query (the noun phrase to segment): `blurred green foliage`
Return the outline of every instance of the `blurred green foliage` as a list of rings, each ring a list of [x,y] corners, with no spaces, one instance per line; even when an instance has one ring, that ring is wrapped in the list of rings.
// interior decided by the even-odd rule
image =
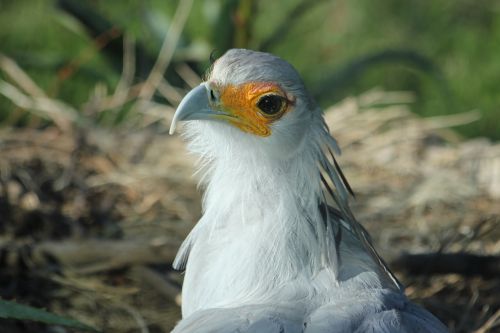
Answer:
[[[209,65],[209,54],[214,48],[219,56],[227,48],[238,46],[265,50],[281,56],[294,64],[310,87],[341,71],[361,57],[389,50],[410,50],[430,60],[446,79],[443,84],[432,71],[423,70],[410,61],[397,61],[390,59],[364,67],[358,76],[345,78],[330,91],[325,88],[319,98],[321,105],[326,106],[348,95],[357,94],[376,86],[391,90],[409,90],[416,93],[415,111],[425,116],[447,114],[479,109],[483,116],[479,122],[461,127],[459,131],[468,136],[485,136],[500,140],[500,2],[496,0],[405,0],[356,0],[301,0],[279,1],[247,0],[195,0],[173,61],[187,63],[201,74]],[[118,53],[108,53],[96,46],[95,39],[82,22],[57,7],[63,1],[45,0],[0,0],[0,51],[16,60],[51,96],[56,96],[76,106],[81,106],[98,81],[113,89],[120,76],[121,60]],[[94,0],[81,3],[90,8],[113,26],[134,36],[147,55],[154,61],[179,2],[172,0],[128,0],[114,1]],[[6,119],[15,107],[0,95],[0,115]]]
[[[99,333],[100,331],[92,327],[73,319],[57,315],[44,310],[10,301],[0,299],[0,318],[23,321],[33,321],[56,326],[60,326],[75,329],[80,332],[92,332]]]

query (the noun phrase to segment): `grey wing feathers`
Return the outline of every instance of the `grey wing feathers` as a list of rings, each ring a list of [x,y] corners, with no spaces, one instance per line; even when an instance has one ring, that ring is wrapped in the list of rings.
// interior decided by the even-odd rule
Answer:
[[[173,331],[173,333],[231,333],[235,332],[242,333],[299,333],[303,332],[303,313],[297,313],[298,310],[290,307],[285,307],[266,305],[250,305],[233,308],[217,308],[204,310],[197,312],[180,322]]]
[[[405,312],[393,309],[381,312],[365,318],[354,332],[358,333],[365,332],[410,333],[444,333],[448,332],[447,328],[436,318],[423,309],[413,304],[411,304]]]
[[[342,217],[342,220],[349,225],[349,227],[363,246],[367,252],[379,266],[379,270],[382,275],[385,275],[386,279],[392,283],[394,288],[402,291],[402,286],[375,249],[367,232],[355,218],[349,206],[349,193],[353,194],[352,190],[336,161],[335,157],[331,150],[339,149],[336,143],[332,147],[332,141],[328,138],[332,138],[329,134],[328,126],[324,123],[324,129],[325,133],[324,137],[327,138],[325,151],[319,158],[319,164],[323,170],[323,172],[320,171],[320,177],[324,187],[335,203]],[[333,186],[328,183],[329,179]]]
[[[299,333],[362,333],[366,332],[389,333],[444,333],[448,332],[445,326],[430,313],[418,306],[409,302],[404,295],[398,294],[388,290],[376,292],[366,297],[362,295],[339,302],[325,305],[315,310],[308,316],[301,310],[270,305],[252,305],[233,308],[218,308],[199,311],[179,323],[172,333]]]
[[[192,238],[188,236],[188,237],[182,244],[178,252],[172,265],[172,267],[176,270],[184,270],[186,266],[189,255],[193,244],[192,243]]]
[[[325,305],[313,311],[306,321],[304,333],[361,333],[365,332],[390,333],[444,333],[448,332],[447,328],[429,312],[407,300],[405,296],[389,290],[377,290],[372,293],[355,295],[351,298]]]

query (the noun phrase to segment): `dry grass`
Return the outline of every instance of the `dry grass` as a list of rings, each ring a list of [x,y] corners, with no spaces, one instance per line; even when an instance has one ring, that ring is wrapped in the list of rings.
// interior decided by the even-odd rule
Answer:
[[[0,296],[6,298],[45,307],[55,312],[71,316],[110,332],[168,332],[179,318],[179,295],[182,276],[169,267],[176,249],[200,215],[200,197],[192,177],[194,160],[187,155],[179,138],[165,135],[174,109],[139,97],[142,86],[131,86],[126,65],[119,89],[111,93],[98,88],[82,111],[75,111],[60,101],[49,98],[10,60],[3,56],[0,66],[5,73],[11,73],[12,82],[0,81],[0,92],[27,113],[36,110],[35,117],[49,118],[54,125],[45,127],[7,128],[0,129],[0,261]],[[372,234],[384,256],[394,263],[404,253],[465,253],[499,255],[500,146],[483,139],[463,141],[447,127],[472,121],[477,115],[473,113],[443,118],[421,119],[407,110],[413,96],[407,94],[372,91],[327,109],[327,120],[345,152],[339,160],[357,195],[353,203],[355,213]],[[411,298],[423,304],[447,323],[453,332],[493,332],[499,323],[500,285],[497,278],[479,275],[435,274],[429,271],[409,272],[412,268],[399,263],[399,273]],[[128,101],[134,101],[134,116],[122,127],[106,128],[93,125],[92,120],[101,112],[121,106]],[[12,332],[47,331],[43,326],[5,321],[1,323]],[[174,106],[180,94],[166,82],[154,82]]]

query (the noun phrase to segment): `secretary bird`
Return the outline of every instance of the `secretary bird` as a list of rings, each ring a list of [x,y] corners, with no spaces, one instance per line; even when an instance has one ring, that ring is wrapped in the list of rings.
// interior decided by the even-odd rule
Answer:
[[[174,268],[185,271],[182,299],[182,319],[173,332],[327,333],[354,332],[447,332],[446,327],[430,313],[408,300],[401,285],[375,250],[367,232],[356,220],[349,206],[349,196],[352,191],[335,159],[340,152],[336,140],[330,135],[321,110],[307,91],[298,73],[289,63],[271,54],[241,49],[231,49],[214,63],[206,80],[187,94],[178,107],[173,119],[170,132],[174,133],[177,122],[186,121],[184,132],[191,151],[200,156],[201,185],[204,190],[202,217],[182,245],[174,263]]]

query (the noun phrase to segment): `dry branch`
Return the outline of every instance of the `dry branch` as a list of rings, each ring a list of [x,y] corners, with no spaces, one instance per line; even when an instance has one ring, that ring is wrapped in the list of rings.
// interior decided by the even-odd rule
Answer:
[[[482,333],[493,332],[494,328],[499,326],[500,324],[500,309],[499,309],[478,329],[473,332],[474,333]]]
[[[1,53],[0,54],[0,69],[2,70],[14,81],[28,94],[35,97],[46,97],[45,92],[32,80],[30,76],[19,67],[15,61]]]
[[[181,0],[178,6],[172,22],[163,42],[161,49],[155,64],[140,93],[140,97],[147,100],[151,99],[158,86],[163,78],[163,74],[167,68],[174,54],[180,36],[192,7],[193,0]]]
[[[30,259],[31,263],[35,266],[44,266],[51,262],[55,261],[65,267],[82,274],[87,274],[118,269],[135,265],[141,265],[167,263],[172,263],[179,245],[178,242],[165,239],[155,240],[103,240],[92,239],[79,241],[73,240],[68,240],[60,242],[54,241],[47,241],[32,245]],[[11,245],[7,248],[12,252],[20,248]]]

